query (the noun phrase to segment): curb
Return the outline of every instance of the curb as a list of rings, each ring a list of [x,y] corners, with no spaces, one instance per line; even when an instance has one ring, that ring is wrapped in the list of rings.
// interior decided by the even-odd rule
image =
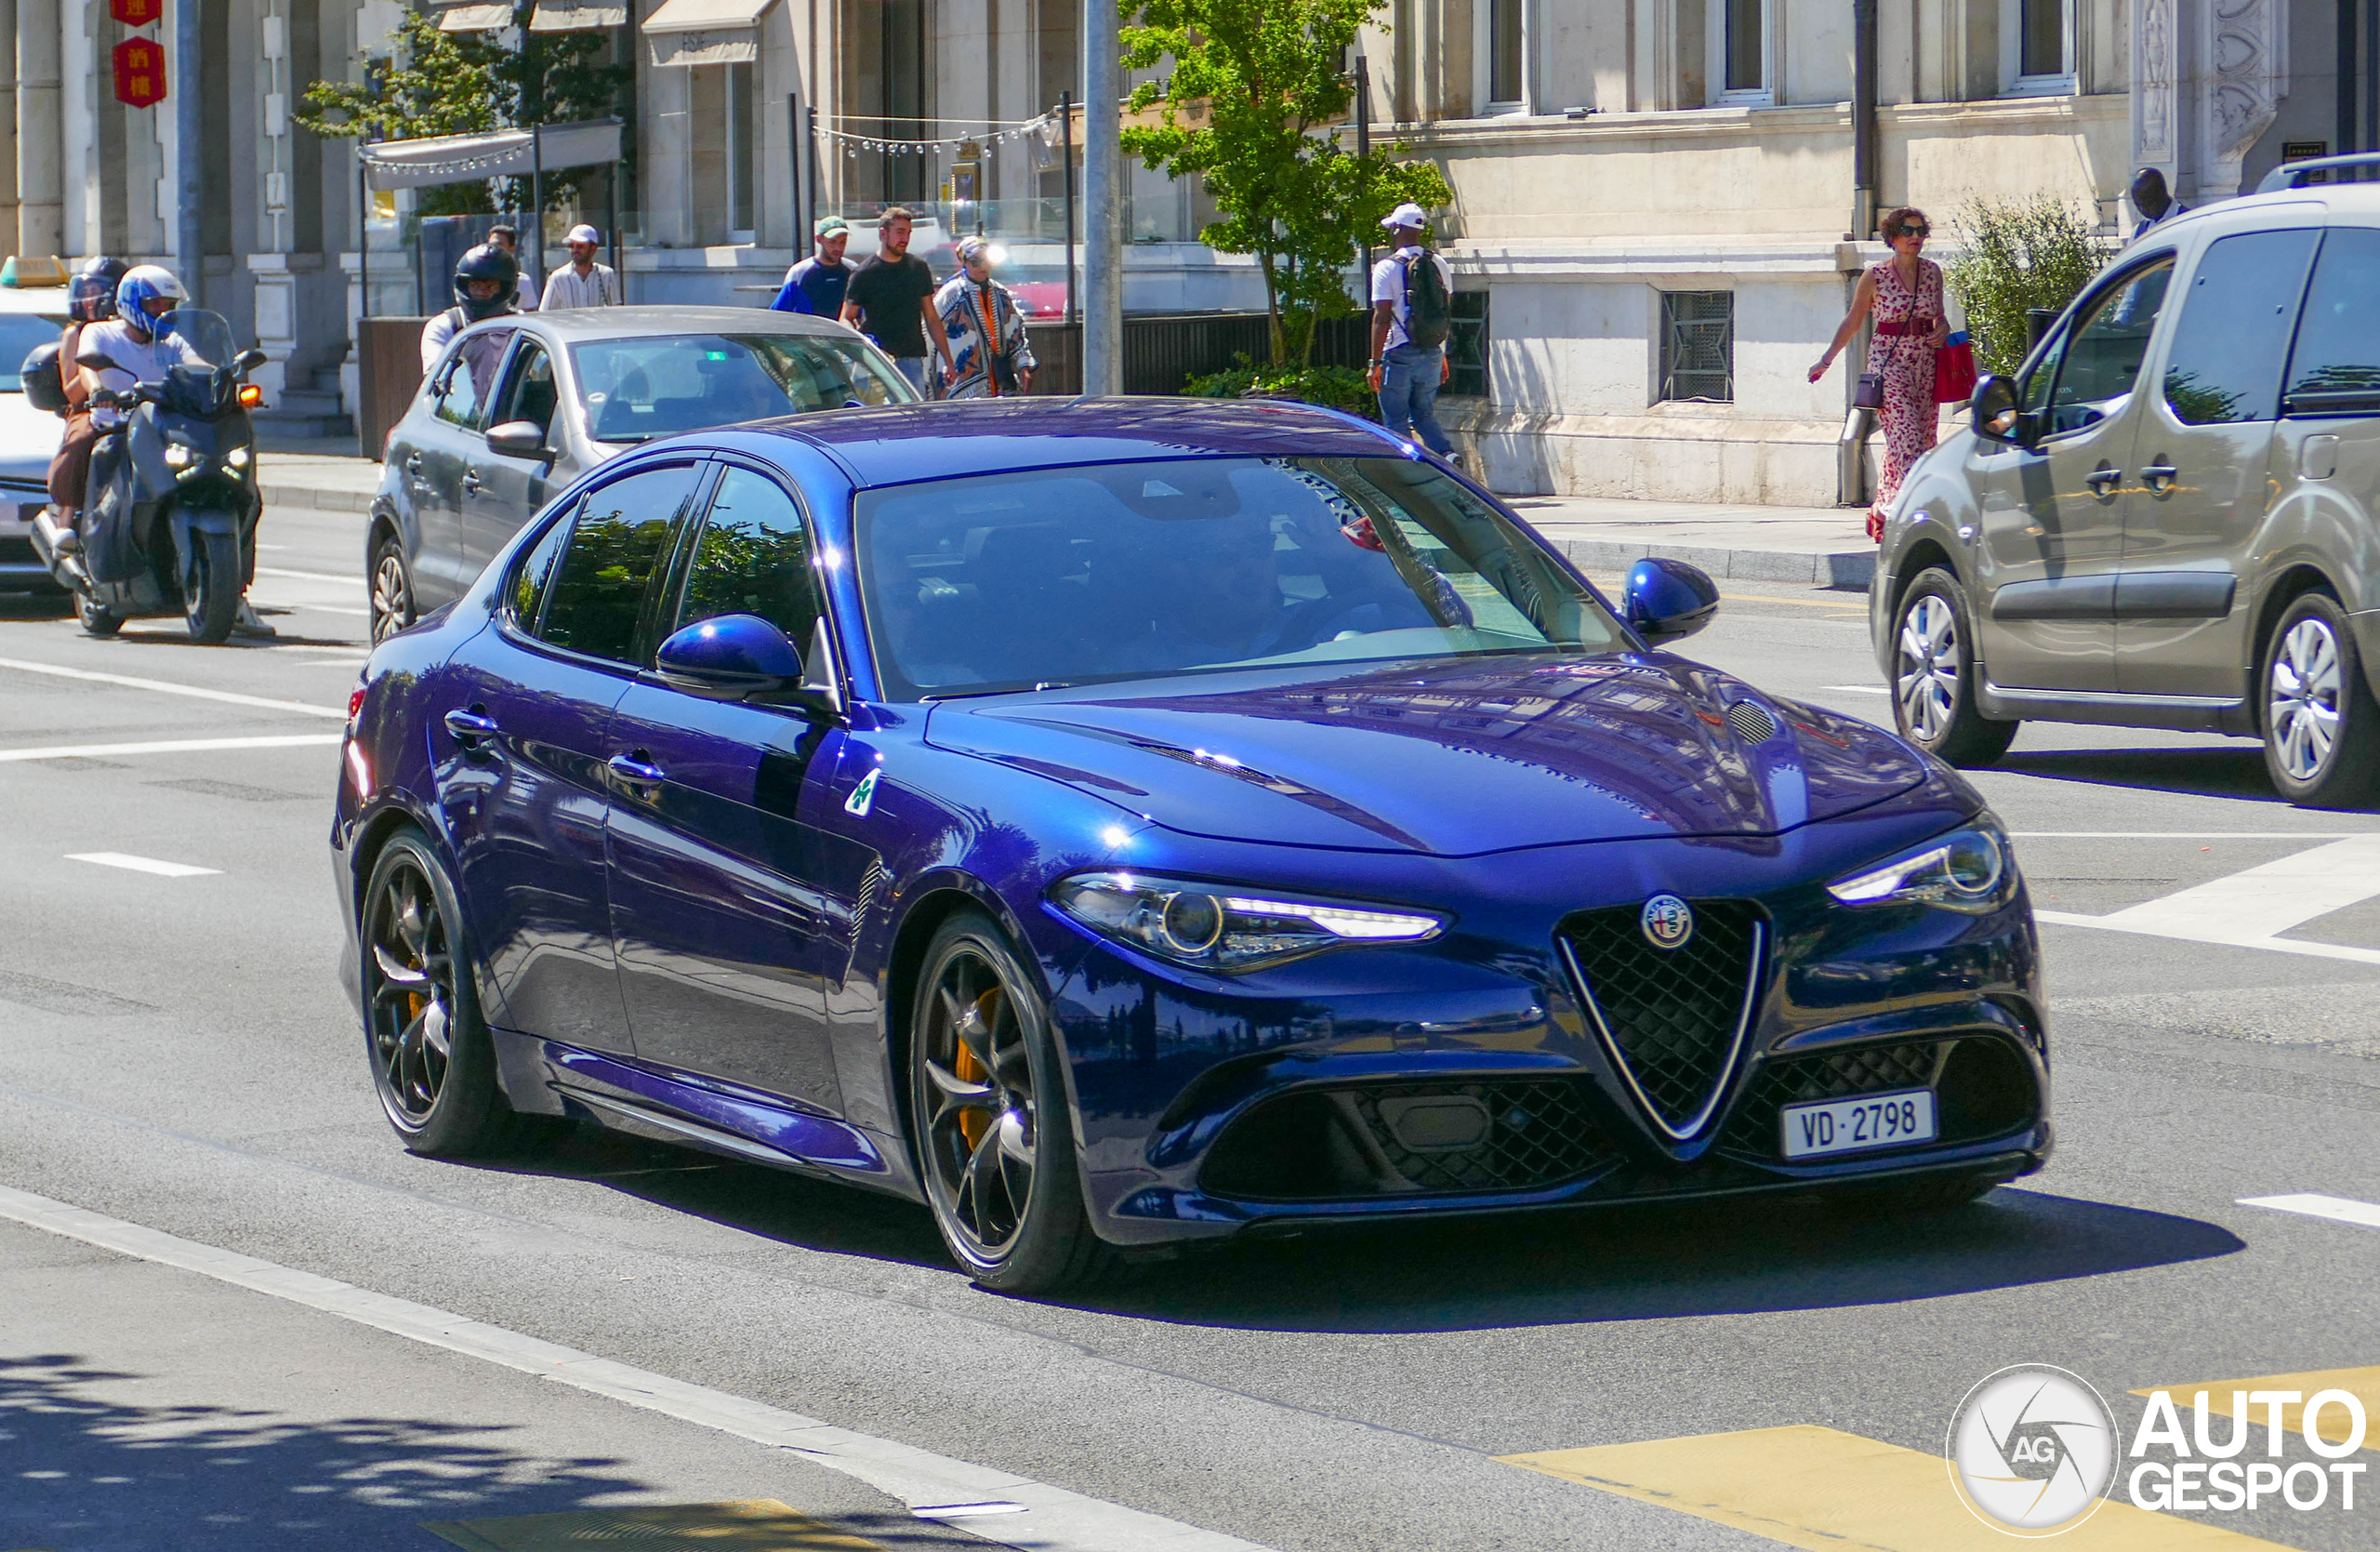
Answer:
[[[1833,552],[1736,549],[1620,539],[1569,539],[1557,542],[1573,563],[1589,571],[1623,569],[1636,560],[1656,555],[1697,565],[1716,579],[1781,582],[1818,588],[1865,591],[1873,580],[1876,558],[1873,547]]]
[[[362,514],[369,511],[376,493],[260,482],[259,491],[266,505]]]

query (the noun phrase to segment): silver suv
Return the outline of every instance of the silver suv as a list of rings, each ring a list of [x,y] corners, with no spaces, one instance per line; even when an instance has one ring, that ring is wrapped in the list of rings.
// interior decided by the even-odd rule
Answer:
[[[2132,244],[2070,307],[2014,378],[1986,378],[1976,390],[1970,420],[1913,470],[1888,521],[1871,600],[1871,630],[1903,734],[1954,764],[1986,765],[2002,756],[2024,718],[2261,736],[2273,785],[2290,801],[2315,807],[2362,804],[2380,778],[2380,184],[2352,183],[2273,190],[2279,181],[2366,156],[2290,166],[2254,194],[2172,219]]]

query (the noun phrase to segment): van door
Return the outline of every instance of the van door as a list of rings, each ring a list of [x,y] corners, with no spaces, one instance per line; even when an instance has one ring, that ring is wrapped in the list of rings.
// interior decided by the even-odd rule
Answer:
[[[2307,226],[2219,236],[2201,253],[2183,291],[2155,394],[2145,394],[2116,599],[2117,686],[2122,692],[2237,700],[2248,683],[2254,544],[2277,490],[2268,471],[2285,362],[2320,228]]]
[[[2116,687],[2112,604],[2123,538],[2124,487],[2144,395],[2135,391],[2174,271],[2175,252],[2169,247],[2128,266],[2099,287],[2020,385],[2020,401],[2036,435],[2032,447],[2000,447],[1978,442],[1969,473],[1977,496],[1976,629],[1990,683],[2000,687],[2107,692]]]

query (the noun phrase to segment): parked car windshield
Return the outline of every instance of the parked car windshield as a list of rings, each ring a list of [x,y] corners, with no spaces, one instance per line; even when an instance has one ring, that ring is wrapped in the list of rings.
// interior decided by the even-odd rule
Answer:
[[[60,343],[62,332],[60,325],[33,314],[0,314],[0,391],[22,391],[20,369],[26,356],[43,345]]]
[[[1593,594],[1526,532],[1435,466],[1400,458],[1244,458],[1134,463],[936,481],[865,492],[855,507],[861,577],[877,661],[890,698],[904,699],[1179,674],[1229,667],[1547,652],[1602,655],[1625,645],[1624,630]]]
[[[596,441],[624,444],[752,420],[858,405],[878,405],[916,402],[918,394],[889,365],[856,338],[779,334],[697,335],[584,341],[571,349],[590,436]]]

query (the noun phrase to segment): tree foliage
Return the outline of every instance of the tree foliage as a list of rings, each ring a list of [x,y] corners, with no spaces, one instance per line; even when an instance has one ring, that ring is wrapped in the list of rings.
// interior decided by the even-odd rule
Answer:
[[[504,47],[488,33],[443,33],[432,17],[408,10],[397,34],[400,60],[362,84],[320,79],[309,85],[294,115],[300,125],[323,137],[398,139],[483,133],[536,123],[554,124],[605,117],[615,112],[633,73],[607,62],[610,45],[601,31],[535,33],[527,31],[534,0],[514,0],[514,29],[522,41],[519,49]],[[419,207],[425,215],[483,212],[498,208],[490,183],[506,185],[502,209],[522,209],[529,204],[529,179],[500,179],[423,189]],[[548,172],[544,188],[548,209],[568,205],[586,168]]]
[[[2044,193],[2016,201],[1971,200],[1955,217],[1962,250],[1944,269],[1945,285],[1960,296],[1980,371],[2005,374],[2020,366],[2028,352],[2027,310],[2040,308],[2060,312],[2109,262],[2112,250],[2093,223],[2068,203]]]
[[[1399,161],[1393,147],[1359,158],[1342,142],[1354,86],[1342,66],[1349,46],[1385,0],[1121,0],[1124,67],[1142,72],[1172,61],[1170,84],[1144,83],[1131,96],[1135,111],[1163,101],[1162,125],[1127,127],[1122,146],[1150,168],[1199,179],[1221,214],[1198,234],[1217,251],[1255,255],[1265,285],[1274,360],[1301,363],[1310,360],[1315,320],[1350,311],[1345,272],[1358,246],[1380,236],[1379,221],[1400,202],[1442,206],[1451,195],[1435,165]]]

